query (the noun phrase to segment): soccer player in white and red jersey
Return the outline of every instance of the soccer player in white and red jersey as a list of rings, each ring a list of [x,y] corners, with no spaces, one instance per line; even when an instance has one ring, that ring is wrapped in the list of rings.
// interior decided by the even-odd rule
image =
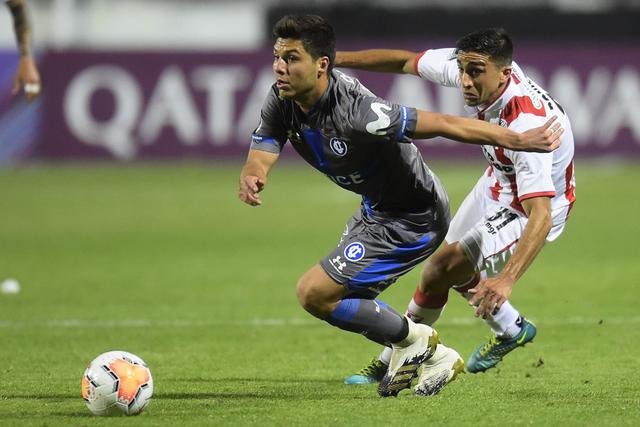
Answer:
[[[539,126],[554,115],[565,130],[560,148],[552,153],[526,153],[488,146],[481,147],[489,165],[456,213],[440,251],[427,261],[418,287],[408,307],[407,314],[413,320],[431,325],[437,321],[447,301],[449,288],[453,288],[463,295],[491,328],[495,336],[487,343],[478,347],[467,361],[468,372],[481,372],[495,366],[507,353],[531,341],[536,333],[535,325],[520,315],[508,300],[515,284],[531,264],[545,243],[555,240],[562,232],[575,200],[574,143],[569,120],[563,109],[547,92],[526,76],[512,58],[513,46],[510,38],[503,29],[488,29],[469,34],[460,39],[455,48],[428,50],[422,53],[397,50],[368,50],[356,52],[337,52],[336,62],[338,66],[378,71],[414,74],[441,85],[460,88],[469,113],[477,118],[521,132]],[[376,382],[386,369],[388,352],[384,350],[381,356],[357,374],[346,378],[346,384]]]

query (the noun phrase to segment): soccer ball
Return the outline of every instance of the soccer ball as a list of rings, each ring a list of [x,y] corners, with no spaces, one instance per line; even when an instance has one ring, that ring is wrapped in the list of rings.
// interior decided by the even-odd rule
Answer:
[[[123,351],[110,351],[100,355],[91,362],[85,371],[82,380],[82,395],[90,411],[95,415],[136,415],[142,412],[151,399],[153,391],[153,381],[150,370],[142,359],[133,354]]]

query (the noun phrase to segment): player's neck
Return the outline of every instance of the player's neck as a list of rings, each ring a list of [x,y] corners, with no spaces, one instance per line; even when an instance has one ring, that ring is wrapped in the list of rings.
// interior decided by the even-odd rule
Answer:
[[[511,80],[509,77],[503,84],[499,86],[495,92],[489,97],[488,101],[483,104],[483,108],[486,108],[490,106],[496,102],[504,93],[509,85]]]
[[[300,99],[295,100],[296,103],[305,114],[309,113],[316,105],[323,95],[327,89],[329,84],[328,78],[322,78],[318,83],[313,89],[306,93],[301,95]]]

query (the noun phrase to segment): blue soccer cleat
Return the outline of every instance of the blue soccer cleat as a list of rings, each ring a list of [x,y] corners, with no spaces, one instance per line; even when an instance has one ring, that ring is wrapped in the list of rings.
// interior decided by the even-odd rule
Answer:
[[[497,365],[502,360],[504,356],[518,347],[520,347],[532,341],[536,334],[537,330],[535,325],[523,317],[522,329],[519,334],[513,338],[503,339],[496,337],[491,338],[488,343],[478,347],[471,355],[467,363],[467,371],[471,373],[483,372]]]
[[[346,378],[345,377],[344,383],[348,385],[370,384],[377,383],[383,378],[387,370],[388,366],[375,357],[369,364],[357,373]]]

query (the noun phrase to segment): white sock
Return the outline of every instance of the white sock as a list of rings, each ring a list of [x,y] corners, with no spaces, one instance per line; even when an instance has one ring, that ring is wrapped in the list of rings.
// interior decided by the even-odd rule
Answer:
[[[485,322],[489,325],[496,336],[500,338],[514,338],[520,331],[522,326],[517,324],[517,321],[520,316],[519,312],[506,300],[495,315],[490,315],[486,316]]]
[[[521,329],[521,325],[517,325],[517,321],[520,316],[519,312],[506,300],[495,315],[487,315],[484,321],[489,325],[496,336],[500,338],[511,338],[517,335]],[[462,294],[462,296],[468,301],[473,297],[473,294],[467,293]]]
[[[378,359],[384,364],[388,366],[390,363],[390,361],[392,353],[392,348],[390,347],[384,347]]]

